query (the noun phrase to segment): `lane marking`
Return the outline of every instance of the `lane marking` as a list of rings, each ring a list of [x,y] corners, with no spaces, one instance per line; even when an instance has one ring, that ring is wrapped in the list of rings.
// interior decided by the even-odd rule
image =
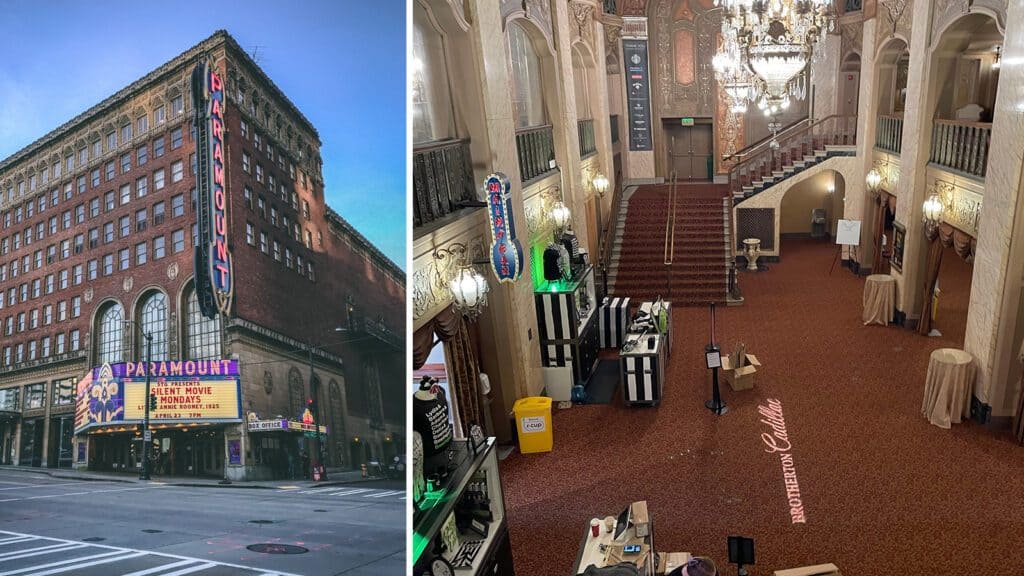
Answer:
[[[6,561],[10,557],[25,553],[36,551],[43,551],[49,549],[63,547],[68,545],[67,543],[61,542],[60,543],[34,548],[13,551],[0,554],[0,562]]]
[[[184,560],[182,561],[167,565],[163,565],[126,574],[120,576],[145,576],[153,573],[160,572],[193,563],[193,560]]]
[[[145,555],[147,552],[137,552],[123,556],[118,556],[95,560],[84,563],[76,564],[69,566],[50,569],[40,572],[33,572],[28,576],[50,576],[50,575],[93,566],[126,560]]]
[[[0,576],[13,576],[34,570],[43,569],[104,557],[108,557],[114,555],[124,554],[123,550],[98,554],[91,556],[82,557],[40,565],[36,565],[0,573]]]
[[[183,569],[170,573],[164,574],[161,576],[181,576],[195,572],[218,566],[214,563],[201,564],[201,565]]]
[[[145,487],[129,488],[106,490],[102,490],[79,492],[65,493],[15,498],[4,499],[0,500],[0,503],[5,502],[39,499],[57,498],[61,497],[83,495],[105,493],[129,491],[145,490],[151,488],[147,486]],[[158,486],[153,489],[160,488],[160,486]]]
[[[87,483],[85,482],[67,482],[65,483],[37,484],[26,484],[28,485],[10,487],[0,488],[0,491],[19,490],[25,489],[40,488],[45,488],[59,486],[77,485]]]
[[[36,556],[49,554],[66,552],[87,547],[86,544],[75,545],[61,544],[60,547],[46,550],[38,549],[34,549],[40,551],[5,557],[0,560],[0,562],[4,562],[14,560]]]
[[[12,537],[0,540],[0,546],[33,540],[34,539],[29,537],[15,536],[17,537]]]

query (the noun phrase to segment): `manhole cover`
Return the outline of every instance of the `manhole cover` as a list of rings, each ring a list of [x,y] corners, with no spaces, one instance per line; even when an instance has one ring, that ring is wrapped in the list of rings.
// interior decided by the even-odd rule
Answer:
[[[88,542],[98,542],[103,541],[106,539],[102,537],[88,537],[90,538],[85,538],[81,541]]]
[[[272,524],[275,522],[271,520],[259,519],[257,520],[250,520],[249,523],[260,524]]]
[[[251,551],[259,553],[272,554],[303,554],[308,552],[308,549],[303,547],[291,545],[271,543],[261,543],[247,546],[246,548]]]
[[[143,529],[142,532],[152,534],[162,533],[163,531],[162,530],[154,529]]]

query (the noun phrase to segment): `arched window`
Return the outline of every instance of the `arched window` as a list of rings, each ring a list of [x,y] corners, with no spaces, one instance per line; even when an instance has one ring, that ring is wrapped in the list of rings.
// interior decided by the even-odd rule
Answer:
[[[383,417],[383,409],[378,368],[377,364],[372,360],[368,360],[364,365],[364,376],[367,388],[368,406],[368,414],[370,418],[371,426],[381,428],[384,426]]]
[[[302,377],[299,371],[294,367],[290,369],[288,376],[289,395],[290,403],[290,414],[286,415],[290,418],[300,418],[305,408],[305,388]]]
[[[590,98],[589,81],[590,74],[583,58],[577,49],[572,49],[573,76],[577,115],[578,119],[591,119],[592,117]]]
[[[508,43],[511,66],[513,112],[517,128],[546,125],[547,121],[543,100],[541,69],[541,62],[529,34],[519,23],[513,21],[508,24]]]
[[[154,361],[168,359],[168,347],[167,328],[168,314],[167,297],[163,292],[155,291],[145,296],[140,302],[138,308],[139,324],[142,334],[148,334],[152,336],[151,347],[151,357]],[[138,345],[137,358],[144,358],[146,353],[146,338],[139,338]]]
[[[96,341],[97,359],[99,364],[120,362],[124,360],[123,333],[124,327],[123,323],[124,317],[122,306],[116,302],[107,305],[100,313],[96,329],[97,336]]]
[[[412,74],[411,85],[413,124],[413,141],[417,143],[441,140],[454,137],[453,110],[450,92],[444,42],[440,32],[432,23],[425,9],[416,1],[413,11],[414,16]]]
[[[192,360],[212,360],[221,358],[221,335],[220,314],[211,320],[201,314],[194,286],[190,286],[187,292],[185,322],[186,320],[185,341],[186,358]]]

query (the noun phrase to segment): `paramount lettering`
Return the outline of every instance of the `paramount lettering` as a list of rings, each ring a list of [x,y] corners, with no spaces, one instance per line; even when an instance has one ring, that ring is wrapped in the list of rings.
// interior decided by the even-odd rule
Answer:
[[[783,414],[781,402],[775,399],[766,399],[767,406],[758,406],[758,412],[761,417],[760,422],[769,426],[772,432],[763,432],[760,437],[765,445],[765,452],[778,454],[783,473],[784,485],[787,502],[792,523],[806,523],[806,517],[800,492],[793,456],[791,452],[792,446]]]

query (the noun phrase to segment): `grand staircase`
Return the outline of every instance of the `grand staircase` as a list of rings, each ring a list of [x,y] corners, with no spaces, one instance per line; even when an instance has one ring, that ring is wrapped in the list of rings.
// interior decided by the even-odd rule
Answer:
[[[772,138],[768,138],[734,155],[740,161],[729,171],[729,187],[736,205],[798,173],[809,169],[830,157],[855,155],[856,133],[856,116],[830,116],[813,122],[806,120],[794,124],[776,136],[777,147],[772,145]]]
[[[624,199],[627,204],[625,218],[621,217],[609,268],[609,292],[614,295],[649,300],[661,296],[679,306],[697,306],[726,302],[728,289],[730,199],[727,185],[699,184],[678,184],[673,202],[671,184],[640,186]]]

